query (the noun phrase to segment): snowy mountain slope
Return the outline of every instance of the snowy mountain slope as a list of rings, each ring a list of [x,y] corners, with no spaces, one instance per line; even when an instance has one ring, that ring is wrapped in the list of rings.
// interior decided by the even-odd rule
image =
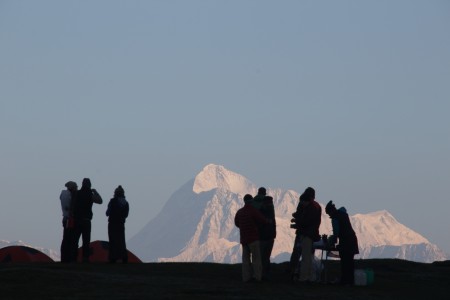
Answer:
[[[144,261],[204,261],[230,263],[240,262],[239,231],[234,225],[234,216],[237,210],[243,206],[243,196],[247,193],[255,195],[258,187],[253,183],[241,175],[228,170],[222,166],[209,164],[192,180],[187,183],[172,195],[160,213],[128,242],[128,247]],[[431,244],[422,236],[396,221],[394,217],[385,210],[368,214],[358,214],[350,217],[359,240],[361,258],[388,257],[427,262],[447,259],[446,255],[436,246]],[[299,193],[290,190],[272,189],[268,187],[266,193],[274,198],[277,227],[277,236],[272,254],[274,261],[284,261],[288,259],[292,249],[295,232],[290,227],[291,214],[295,211],[298,201]],[[322,221],[320,234],[331,234],[331,223],[323,208]]]
[[[414,244],[429,243],[429,241],[422,236],[401,224],[387,211],[384,210],[367,214],[357,214],[351,217],[352,225],[355,231],[362,233],[358,235],[358,240],[361,247],[386,245],[395,246],[399,246],[407,244]]]

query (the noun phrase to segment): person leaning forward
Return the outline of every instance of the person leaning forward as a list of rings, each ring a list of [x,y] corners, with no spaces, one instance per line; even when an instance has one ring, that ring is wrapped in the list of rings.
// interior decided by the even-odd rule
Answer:
[[[354,259],[354,255],[359,254],[358,242],[356,234],[352,227],[349,217],[345,208],[343,207],[336,209],[335,205],[330,199],[325,208],[325,212],[329,215],[332,220],[333,235],[329,238],[332,244],[335,244],[338,240],[340,244],[335,247],[339,250],[340,263],[341,265],[341,277],[340,284],[345,285],[354,285],[354,272],[355,268]]]
[[[235,216],[235,225],[240,229],[240,242],[242,245],[242,277],[244,282],[248,282],[254,280],[261,281],[262,275],[262,266],[260,248],[258,226],[260,224],[268,224],[269,222],[260,211],[251,204],[253,197],[247,193],[244,197],[244,207],[238,210]]]

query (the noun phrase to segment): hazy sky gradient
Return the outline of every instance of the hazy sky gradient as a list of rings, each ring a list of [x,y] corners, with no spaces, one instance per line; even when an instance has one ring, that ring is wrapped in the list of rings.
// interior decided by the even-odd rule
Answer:
[[[92,239],[107,240],[106,205],[118,183],[123,186],[130,204],[130,215],[126,225],[128,239],[158,213],[171,194],[209,163],[220,164],[247,177],[258,185],[302,191],[308,186],[316,187],[318,202],[325,203],[331,199],[347,208],[350,214],[387,210],[402,223],[423,235],[449,253],[450,201],[450,2],[445,0],[419,1],[264,1],[260,0],[212,1],[122,1],[0,0],[0,187],[2,191],[0,217],[0,239],[24,241],[33,245],[58,249],[62,233],[59,195],[66,181],[73,180],[80,185],[83,177],[90,177],[106,204],[95,206]]]

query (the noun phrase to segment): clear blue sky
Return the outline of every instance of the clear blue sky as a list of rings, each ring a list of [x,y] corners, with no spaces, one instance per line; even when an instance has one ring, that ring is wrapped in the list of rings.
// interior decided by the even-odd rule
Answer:
[[[420,233],[449,253],[450,201],[450,1],[356,1],[224,1],[124,1],[0,0],[0,186],[1,190],[0,239],[21,241],[58,250],[62,233],[59,194],[68,179],[81,183],[82,177],[89,177],[107,203],[94,207],[93,238],[107,240],[106,205],[118,183],[124,186],[131,208],[127,229],[128,238],[138,232],[162,207],[172,193],[209,163],[220,164],[247,177],[258,185],[303,191],[306,186],[316,187],[318,200],[323,203],[332,199],[339,205],[345,205],[351,214],[388,210],[402,223]]]

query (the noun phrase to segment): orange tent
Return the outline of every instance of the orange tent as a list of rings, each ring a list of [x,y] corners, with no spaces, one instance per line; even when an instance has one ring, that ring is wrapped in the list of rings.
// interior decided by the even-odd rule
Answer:
[[[0,262],[54,262],[50,257],[38,250],[25,246],[20,246],[16,245],[14,246],[8,246],[0,249]]]
[[[109,248],[109,242],[105,241],[101,241],[97,240],[90,243],[90,252],[89,261],[92,262],[108,262]],[[128,250],[127,249],[128,255],[128,263],[142,263],[142,262],[138,257]],[[81,246],[78,250],[78,261],[82,261],[82,248]]]

